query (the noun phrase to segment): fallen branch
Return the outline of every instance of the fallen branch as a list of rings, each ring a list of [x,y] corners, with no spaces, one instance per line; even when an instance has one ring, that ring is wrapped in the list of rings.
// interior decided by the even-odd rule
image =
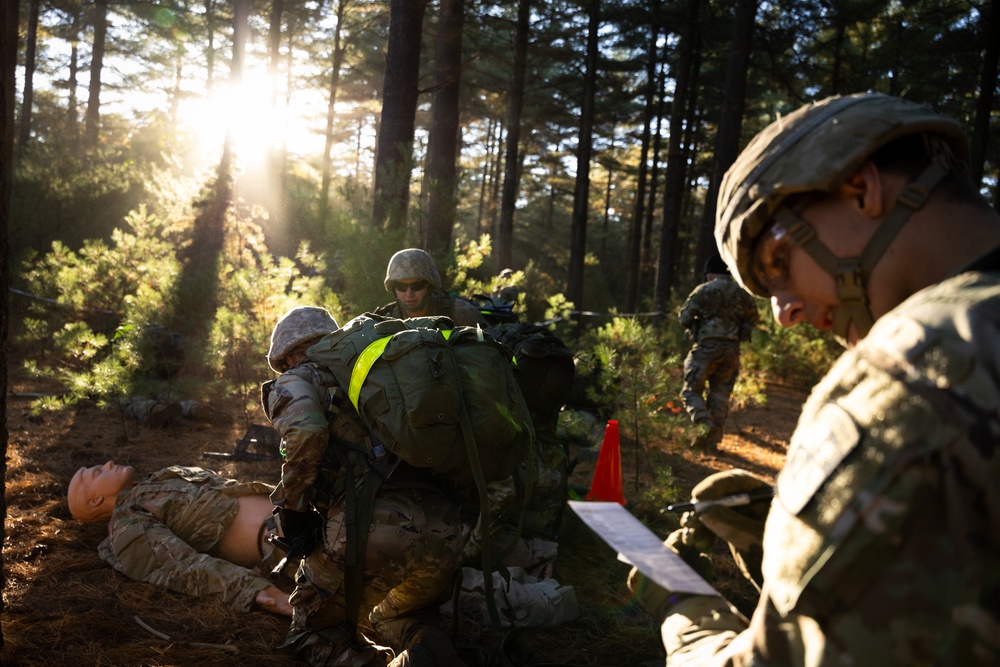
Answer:
[[[143,621],[138,615],[132,617],[138,625],[156,637],[166,642],[170,642],[193,648],[211,649],[224,651],[235,655],[239,652],[238,647],[226,644],[222,644],[182,641],[173,641],[170,636],[153,628]]]

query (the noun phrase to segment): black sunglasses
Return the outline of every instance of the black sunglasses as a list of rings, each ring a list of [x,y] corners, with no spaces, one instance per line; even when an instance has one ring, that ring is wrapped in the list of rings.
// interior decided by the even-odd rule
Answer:
[[[415,292],[421,291],[427,288],[428,284],[427,280],[419,280],[411,283],[395,282],[392,285],[394,291],[404,293],[408,290],[411,290]]]

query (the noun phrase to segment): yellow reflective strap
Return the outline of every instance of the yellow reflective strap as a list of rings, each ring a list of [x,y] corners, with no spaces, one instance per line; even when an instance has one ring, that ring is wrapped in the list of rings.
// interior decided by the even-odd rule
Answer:
[[[381,356],[391,337],[391,335],[377,340],[372,343],[361,353],[356,361],[352,370],[349,392],[349,398],[356,409],[358,409],[359,395],[364,382],[373,364]]]
[[[392,336],[388,336],[374,341],[360,354],[353,367],[348,395],[355,408],[359,411],[359,398],[361,389],[366,378],[376,360],[383,354],[384,350]],[[439,330],[447,341],[450,337],[452,330]]]

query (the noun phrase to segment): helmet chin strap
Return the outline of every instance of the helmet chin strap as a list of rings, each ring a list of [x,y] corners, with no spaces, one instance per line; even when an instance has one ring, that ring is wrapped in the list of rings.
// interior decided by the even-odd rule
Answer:
[[[874,267],[911,215],[923,205],[932,190],[949,172],[946,161],[935,158],[918,177],[904,188],[890,212],[879,226],[859,257],[837,258],[818,238],[813,228],[783,204],[775,212],[774,219],[785,228],[793,241],[803,248],[835,280],[838,300],[838,304],[834,312],[833,333],[846,348],[851,324],[855,327],[859,339],[867,335],[874,323],[866,292],[868,280]]]

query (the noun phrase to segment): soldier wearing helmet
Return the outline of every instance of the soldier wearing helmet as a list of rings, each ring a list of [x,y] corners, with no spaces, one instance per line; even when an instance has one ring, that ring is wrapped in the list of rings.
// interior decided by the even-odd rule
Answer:
[[[754,299],[731,279],[726,265],[718,255],[714,255],[705,262],[704,281],[691,292],[680,310],[679,318],[694,343],[684,361],[684,380],[682,396],[686,412],[699,431],[691,443],[692,447],[714,450],[721,440],[724,423],[729,413],[729,400],[740,370],[740,342],[749,341],[759,316]]]
[[[876,93],[831,98],[806,106],[772,124],[755,137],[726,174],[719,196],[716,235],[719,250],[739,283],[770,301],[775,319],[784,327],[804,323],[831,330],[849,346],[807,400],[776,482],[774,499],[756,538],[762,544],[760,600],[749,622],[720,598],[678,595],[633,572],[629,584],[645,604],[663,620],[662,635],[670,665],[1000,665],[1000,491],[1000,247],[1000,217],[964,174],[967,147],[960,124],[922,105]],[[713,535],[748,534],[751,517],[728,508],[712,508],[696,516],[687,533]],[[757,481],[727,477],[726,494],[761,486]],[[714,480],[699,490],[699,500],[711,497]]]
[[[486,326],[487,322],[477,308],[469,301],[449,294],[443,290],[440,275],[433,259],[429,253],[419,248],[408,248],[395,253],[388,263],[384,284],[386,291],[395,295],[395,301],[384,305],[375,310],[376,314],[402,319],[416,317],[447,316],[458,326]]]
[[[448,634],[441,629],[438,605],[450,593],[466,537],[458,508],[421,473],[398,462],[370,434],[331,372],[308,359],[308,349],[338,325],[323,308],[301,307],[287,312],[275,326],[267,358],[269,366],[281,375],[262,386],[263,409],[281,437],[282,464],[280,482],[269,496],[288,543],[313,541],[295,575],[296,587],[289,599],[295,612],[284,646],[294,648],[310,665],[357,667],[463,665]],[[365,507],[371,518],[358,516],[355,488],[377,489]],[[375,643],[356,631],[359,613],[389,648]],[[346,536],[346,526],[359,520],[368,526],[363,542]],[[379,485],[357,484],[371,472],[379,477]],[[355,578],[349,563],[357,563],[362,576]]]

